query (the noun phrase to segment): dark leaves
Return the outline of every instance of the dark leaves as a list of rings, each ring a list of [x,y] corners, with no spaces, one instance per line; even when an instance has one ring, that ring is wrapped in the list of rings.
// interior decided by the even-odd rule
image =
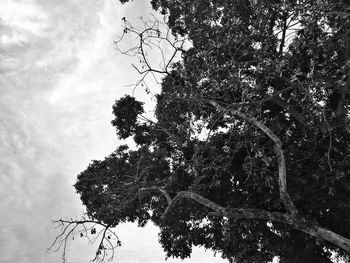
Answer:
[[[117,135],[122,139],[125,139],[135,133],[137,126],[138,126],[137,121],[137,117],[144,112],[143,107],[142,108],[143,103],[138,101],[134,98],[127,95],[114,103],[113,108],[113,113],[116,118],[112,121],[112,125],[116,127],[117,131]]]

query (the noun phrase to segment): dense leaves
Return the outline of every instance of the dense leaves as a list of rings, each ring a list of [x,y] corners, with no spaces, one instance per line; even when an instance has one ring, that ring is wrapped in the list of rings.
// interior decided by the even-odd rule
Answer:
[[[167,22],[176,38],[188,37],[193,45],[182,54],[182,61],[175,63],[162,80],[162,91],[157,97],[156,122],[139,119],[143,112],[142,103],[129,96],[119,99],[112,108],[116,118],[111,123],[116,127],[118,136],[123,139],[133,136],[137,146],[136,150],[121,146],[103,161],[94,161],[79,176],[75,186],[91,217],[112,226],[125,221],[137,221],[142,227],[149,219],[160,227],[160,241],[167,255],[183,258],[190,256],[193,245],[199,245],[219,252],[231,262],[270,262],[275,255],[283,262],[330,262],[331,250],[346,257],[346,252],[333,244],[317,239],[279,222],[249,219],[210,216],[210,208],[190,199],[180,199],[164,217],[164,212],[169,205],[169,201],[182,191],[191,191],[227,208],[252,208],[285,213],[286,209],[279,195],[278,164],[273,143],[266,134],[246,120],[230,114],[231,110],[237,110],[261,122],[280,138],[283,144],[289,192],[302,218],[350,239],[350,132],[349,123],[350,77],[350,11],[347,2],[322,0],[316,1],[246,1],[232,0],[180,1],[152,0],[153,7],[167,17]],[[225,110],[213,107],[213,100]]]
[[[113,107],[113,113],[116,119],[112,120],[112,125],[117,127],[117,134],[122,140],[127,138],[136,132],[136,124],[138,115],[142,114],[143,110],[142,103],[135,100],[136,99],[127,95],[121,99],[117,101]]]

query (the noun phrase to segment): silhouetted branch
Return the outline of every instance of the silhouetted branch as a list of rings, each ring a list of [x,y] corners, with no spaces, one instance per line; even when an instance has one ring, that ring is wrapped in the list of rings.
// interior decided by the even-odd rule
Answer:
[[[170,31],[164,24],[153,17],[152,22],[147,22],[142,19],[143,24],[142,28],[138,27],[132,26],[128,21],[124,20],[124,28],[123,33],[119,39],[114,42],[117,49],[121,54],[138,57],[137,58],[141,66],[139,67],[134,64],[131,66],[142,76],[142,84],[146,76],[150,73],[152,74],[156,81],[157,80],[154,74],[169,74],[169,69],[179,54],[184,51],[184,47],[187,40],[186,38],[171,40]],[[138,44],[124,50],[120,46],[121,41],[124,40],[127,34],[131,34],[136,36],[138,40]],[[161,58],[163,63],[157,67],[153,66],[148,56],[149,55],[147,51],[151,51],[155,48],[160,51]],[[134,85],[138,86],[141,82],[139,81]]]
[[[68,239],[71,238],[74,240],[74,235],[78,234],[80,238],[84,237],[88,239],[90,245],[94,244],[99,238],[99,244],[95,256],[92,260],[93,262],[100,263],[106,261],[112,261],[114,257],[114,249],[120,246],[121,244],[119,239],[115,232],[110,229],[110,226],[98,221],[86,219],[83,218],[82,220],[75,220],[73,219],[67,220],[59,219],[52,222],[57,225],[56,229],[60,228],[60,233],[55,239],[51,245],[48,249],[48,251],[54,249],[55,253],[61,249],[63,250],[62,255],[62,259],[64,263],[66,262],[66,254]],[[96,227],[102,227],[102,230],[98,232],[96,231]]]

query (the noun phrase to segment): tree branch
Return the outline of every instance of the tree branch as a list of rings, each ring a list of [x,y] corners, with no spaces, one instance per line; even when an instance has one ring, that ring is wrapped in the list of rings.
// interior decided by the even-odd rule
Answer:
[[[226,208],[204,197],[192,192],[186,191],[181,191],[173,198],[162,216],[163,220],[168,215],[170,210],[173,209],[176,203],[183,198],[191,199],[202,205],[215,211],[216,212],[209,212],[208,215],[215,216],[224,216],[228,218],[245,219],[257,219],[283,223],[289,225],[294,229],[310,235],[316,238],[325,240],[343,249],[349,253],[350,251],[350,239],[344,237],[322,227],[315,225],[315,223],[306,221],[305,219],[296,216],[292,214],[288,214],[277,212],[270,212],[265,210],[259,209],[231,208]]]
[[[215,211],[213,212],[209,212],[208,215],[215,216],[224,216],[228,218],[243,219],[257,219],[283,223],[289,225],[294,229],[305,233],[319,239],[325,240],[341,248],[350,253],[350,239],[344,237],[331,231],[326,229],[295,215],[278,212],[270,212],[265,210],[259,209],[237,208],[226,208],[204,197],[192,192],[186,191],[181,191],[172,199],[169,205],[161,217],[164,219],[174,207],[178,201],[184,198],[191,199],[204,206]]]
[[[74,237],[77,233],[78,236],[87,238],[90,244],[95,243],[99,238],[99,243],[96,252],[95,256],[92,260],[92,262],[101,263],[105,261],[108,257],[108,261],[112,261],[114,254],[114,249],[120,246],[120,241],[118,237],[115,232],[110,229],[110,226],[98,221],[83,218],[82,220],[73,220],[75,219],[66,220],[60,219],[52,222],[58,226],[55,228],[60,228],[60,233],[55,239],[51,245],[47,250],[54,249],[55,252],[61,249],[63,250],[62,255],[63,262],[66,262],[66,253],[68,240],[71,236],[74,241]],[[102,230],[98,232],[96,230],[96,226],[102,227]],[[111,254],[108,254],[108,251],[111,251]],[[90,223],[91,227],[87,227]]]
[[[191,199],[204,206],[213,210],[217,212],[221,212],[225,211],[225,208],[214,202],[195,193],[187,191],[181,191],[172,199],[162,216],[163,219],[167,216],[169,212],[175,205],[180,199],[184,198]]]
[[[256,101],[240,102],[227,104],[227,106],[232,107],[238,107],[252,105],[258,105],[264,103],[268,101],[272,101],[285,110],[296,120],[303,124],[305,123],[305,117],[291,106],[292,105],[289,105],[280,98],[278,96],[283,93],[292,90],[296,88],[298,86],[294,83],[293,83],[288,87],[282,90],[278,91],[271,95],[266,95],[263,99]]]
[[[222,111],[229,111],[233,115],[237,116],[249,122],[264,132],[274,143],[274,148],[278,163],[279,177],[279,187],[280,197],[288,213],[294,216],[298,216],[298,212],[291,198],[287,189],[286,173],[286,169],[285,160],[282,148],[282,143],[278,136],[270,129],[262,123],[254,118],[247,115],[239,111],[233,109],[221,107],[216,101],[210,100],[210,104],[214,106],[217,110]]]
[[[285,44],[285,40],[286,36],[287,26],[288,12],[283,12],[283,22],[282,35],[280,44],[279,53],[281,55],[282,55],[284,46]]]
[[[289,225],[294,229],[303,232],[312,236],[319,239],[325,240],[341,248],[350,254],[350,239],[344,237],[329,230],[319,226],[315,225],[315,223],[307,221],[299,217],[283,213],[277,212],[269,212],[264,210],[258,209],[244,209],[236,208],[234,209],[226,209],[221,212],[210,212],[209,215],[216,216],[224,216],[228,218],[245,219],[259,219],[283,223]]]

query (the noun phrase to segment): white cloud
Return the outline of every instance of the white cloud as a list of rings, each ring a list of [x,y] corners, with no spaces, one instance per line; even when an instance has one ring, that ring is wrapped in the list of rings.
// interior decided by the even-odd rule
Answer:
[[[115,29],[111,24],[106,15],[111,8],[111,1],[106,1],[102,11],[97,14],[98,18],[98,25],[97,30],[92,32],[91,36],[83,42],[77,43],[79,46],[75,55],[78,60],[78,62],[74,70],[68,74],[61,76],[60,81],[56,86],[50,98],[50,103],[60,103],[79,96],[92,92],[97,93],[97,90],[102,88],[100,85],[100,80],[93,79],[99,74],[101,78],[100,66],[110,58],[107,54],[112,48],[113,38],[115,33]]]
[[[19,32],[26,31],[32,34],[37,35],[41,35],[44,31],[47,26],[48,17],[44,10],[33,1],[27,0],[18,1],[6,0],[2,0],[0,3],[0,16],[2,23],[9,27],[16,29]]]
[[[11,33],[2,35],[0,37],[0,43],[2,43],[5,47],[14,44],[20,44],[24,42],[26,42],[27,39],[25,38],[23,34],[21,34],[17,31],[13,30]]]

